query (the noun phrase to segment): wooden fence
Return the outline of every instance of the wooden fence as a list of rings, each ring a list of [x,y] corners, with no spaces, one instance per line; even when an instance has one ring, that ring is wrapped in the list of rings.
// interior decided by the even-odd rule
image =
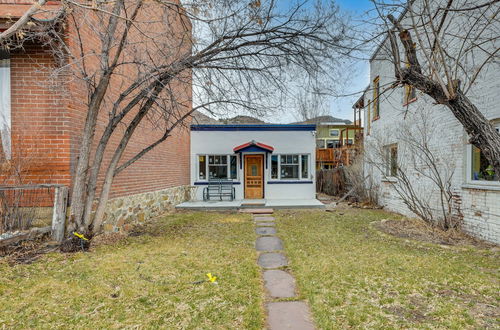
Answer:
[[[317,170],[316,175],[316,191],[319,193],[324,193],[328,195],[335,196],[341,196],[347,192],[347,183],[345,171],[345,167],[339,167],[332,169],[325,169]]]
[[[0,246],[9,244],[13,242],[21,240],[25,237],[30,237],[37,233],[41,234],[50,232],[53,240],[60,242],[64,239],[66,216],[66,209],[68,198],[68,187],[60,185],[42,184],[37,185],[9,186],[0,186],[0,235],[4,234],[2,240],[0,240]],[[11,235],[8,233],[17,233]]]

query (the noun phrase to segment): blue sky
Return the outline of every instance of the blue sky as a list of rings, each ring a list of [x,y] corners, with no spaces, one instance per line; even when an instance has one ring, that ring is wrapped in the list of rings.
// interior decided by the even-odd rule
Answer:
[[[369,80],[369,70],[368,61],[362,60],[358,60],[350,66],[344,69],[349,71],[348,72],[349,81],[339,82],[346,85],[340,92],[343,95],[349,94],[364,90],[368,84]],[[353,113],[352,106],[359,97],[359,95],[354,96],[340,97],[332,97],[330,101],[330,115],[341,118],[353,120]],[[363,19],[367,11],[374,7],[370,0],[336,0],[335,2],[340,8],[343,11],[354,20]],[[280,118],[282,122],[289,122],[295,120],[293,114],[286,113]],[[295,1],[287,0],[280,0],[280,6],[288,7]],[[314,0],[309,3],[313,4]]]

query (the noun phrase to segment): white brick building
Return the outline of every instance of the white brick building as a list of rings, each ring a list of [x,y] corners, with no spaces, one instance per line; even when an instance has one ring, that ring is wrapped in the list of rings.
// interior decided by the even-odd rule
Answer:
[[[365,129],[365,175],[371,175],[371,185],[379,190],[379,203],[389,210],[410,216],[415,216],[400,199],[394,187],[400,179],[391,170],[391,158],[396,159],[399,166],[407,168],[408,178],[418,195],[430,205],[434,213],[438,218],[441,211],[438,187],[421,173],[429,170],[420,162],[412,163],[412,149],[405,140],[405,136],[426,136],[429,149],[436,158],[435,163],[444,177],[451,172],[451,189],[454,195],[452,206],[452,215],[462,221],[464,229],[477,237],[500,244],[500,183],[497,179],[499,174],[492,173],[477,149],[468,144],[468,138],[462,126],[447,107],[435,104],[431,98],[417,91],[415,95],[409,95],[404,87],[388,88],[395,80],[394,67],[388,55],[388,40],[377,50],[370,61],[370,84],[361,100],[364,107]],[[467,94],[487,119],[500,129],[500,66],[498,62],[492,62],[482,73]],[[373,100],[377,98],[379,94],[378,110]],[[403,26],[407,17],[402,20]],[[447,50],[453,52],[453,48]]]

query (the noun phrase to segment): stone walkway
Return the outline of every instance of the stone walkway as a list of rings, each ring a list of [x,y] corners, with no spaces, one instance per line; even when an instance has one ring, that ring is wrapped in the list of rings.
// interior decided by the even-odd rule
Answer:
[[[275,219],[272,215],[273,210],[269,209],[246,210],[253,215],[254,222],[256,226],[255,232],[258,236],[256,240],[255,247],[259,253],[258,262],[263,271],[263,276],[266,293],[266,297],[267,323],[270,330],[292,329],[303,330],[315,329],[312,320],[308,305],[303,301],[299,301],[292,299],[297,297],[294,277],[285,270],[288,262],[283,250],[283,243],[280,238],[276,236]]]

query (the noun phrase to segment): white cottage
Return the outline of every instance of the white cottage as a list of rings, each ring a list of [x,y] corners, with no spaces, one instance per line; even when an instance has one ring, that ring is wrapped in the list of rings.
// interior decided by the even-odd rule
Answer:
[[[323,205],[315,199],[315,125],[271,124],[242,124],[232,125],[213,124],[209,125],[191,125],[191,183],[196,189],[194,201],[180,206],[207,206],[218,202],[222,205],[238,207],[246,203],[271,207],[319,207]],[[231,188],[226,187],[226,193],[221,196],[214,194],[208,195],[209,186],[216,184],[220,179],[225,186],[228,180]],[[227,189],[234,191],[234,201],[230,193]]]

